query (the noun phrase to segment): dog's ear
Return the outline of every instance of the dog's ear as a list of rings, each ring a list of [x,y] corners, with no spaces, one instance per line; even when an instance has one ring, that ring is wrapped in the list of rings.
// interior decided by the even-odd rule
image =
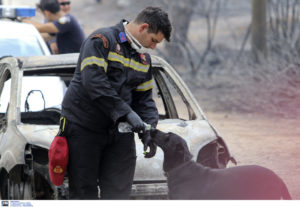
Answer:
[[[176,147],[176,154],[180,156],[178,157],[180,157],[182,162],[185,162],[191,160],[193,156],[192,155],[189,151],[187,147],[188,146],[185,146],[181,144],[177,144]]]
[[[151,136],[155,136],[157,129],[153,128],[150,129],[150,134]]]
[[[180,154],[184,154],[184,146],[183,148],[182,144],[176,144],[176,149],[175,147],[176,153]]]

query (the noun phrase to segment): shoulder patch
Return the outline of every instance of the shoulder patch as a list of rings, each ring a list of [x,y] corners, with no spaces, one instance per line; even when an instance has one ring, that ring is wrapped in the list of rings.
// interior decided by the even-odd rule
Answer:
[[[58,21],[60,24],[64,24],[68,22],[70,22],[70,18],[68,16],[64,16],[60,18],[59,17]]]
[[[105,49],[109,48],[109,44],[107,38],[101,34],[96,34],[92,36],[91,39],[101,39],[103,42],[104,48],[107,48]]]
[[[119,34],[120,42],[123,43],[127,41],[127,38],[125,33],[124,32],[120,32]]]

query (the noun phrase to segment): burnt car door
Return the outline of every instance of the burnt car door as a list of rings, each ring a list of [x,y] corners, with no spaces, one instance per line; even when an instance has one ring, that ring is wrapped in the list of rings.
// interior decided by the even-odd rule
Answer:
[[[192,152],[196,158],[196,161],[206,166],[214,168],[225,168],[227,164],[230,160],[235,163],[235,159],[231,156],[228,148],[224,141],[217,131],[209,121],[186,85],[171,66],[161,58],[154,56],[154,67],[153,71],[156,87],[154,87],[154,98],[158,108],[160,119],[165,120],[181,120],[183,121],[176,124],[184,128],[190,122],[195,128],[189,129],[197,131],[196,123],[201,122],[206,123],[208,127],[198,128],[204,131],[209,129],[212,132],[207,140],[202,139],[201,134],[198,140],[194,139],[189,142],[191,150],[197,148],[196,152]],[[199,146],[192,146],[192,142]]]

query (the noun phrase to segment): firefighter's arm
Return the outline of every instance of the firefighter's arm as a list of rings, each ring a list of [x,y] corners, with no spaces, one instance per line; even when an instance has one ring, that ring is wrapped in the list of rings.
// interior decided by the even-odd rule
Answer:
[[[154,83],[154,80],[152,76],[152,67],[150,67],[146,78],[143,83],[140,84],[133,93],[133,100],[132,107],[138,114],[142,119],[145,122],[152,125],[152,127],[156,127],[158,120],[158,113],[157,108],[153,99],[152,91]]]
[[[142,119],[142,120],[148,124],[152,124],[150,125],[155,129],[158,121],[158,112],[154,101],[152,95],[153,81],[154,81],[152,77],[152,69],[150,66],[149,72],[148,70],[147,76],[143,83],[142,83],[138,86],[133,94],[133,100],[132,107],[138,114]],[[145,157],[146,158],[151,158],[155,156],[157,147],[153,141],[152,140],[150,135],[150,131],[147,131],[143,133],[139,133],[139,137],[144,145]],[[149,147],[150,151],[146,152]]]
[[[130,113],[132,110],[130,106],[122,100],[118,94],[112,86],[106,74],[108,65],[107,58],[109,50],[108,44],[108,40],[102,35],[103,39],[99,38],[87,39],[83,46],[81,56],[79,57],[81,61],[80,66],[81,71],[81,75],[83,86],[88,93],[90,97],[95,103],[99,108],[103,112],[114,121],[116,121],[120,118]]]

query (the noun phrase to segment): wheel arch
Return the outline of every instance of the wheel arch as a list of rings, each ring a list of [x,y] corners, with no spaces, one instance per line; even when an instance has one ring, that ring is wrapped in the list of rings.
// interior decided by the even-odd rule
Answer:
[[[231,158],[229,151],[224,141],[221,137],[216,137],[218,138],[206,144],[201,146],[198,151],[196,161],[201,164],[212,168],[226,168],[226,167],[228,163]]]

